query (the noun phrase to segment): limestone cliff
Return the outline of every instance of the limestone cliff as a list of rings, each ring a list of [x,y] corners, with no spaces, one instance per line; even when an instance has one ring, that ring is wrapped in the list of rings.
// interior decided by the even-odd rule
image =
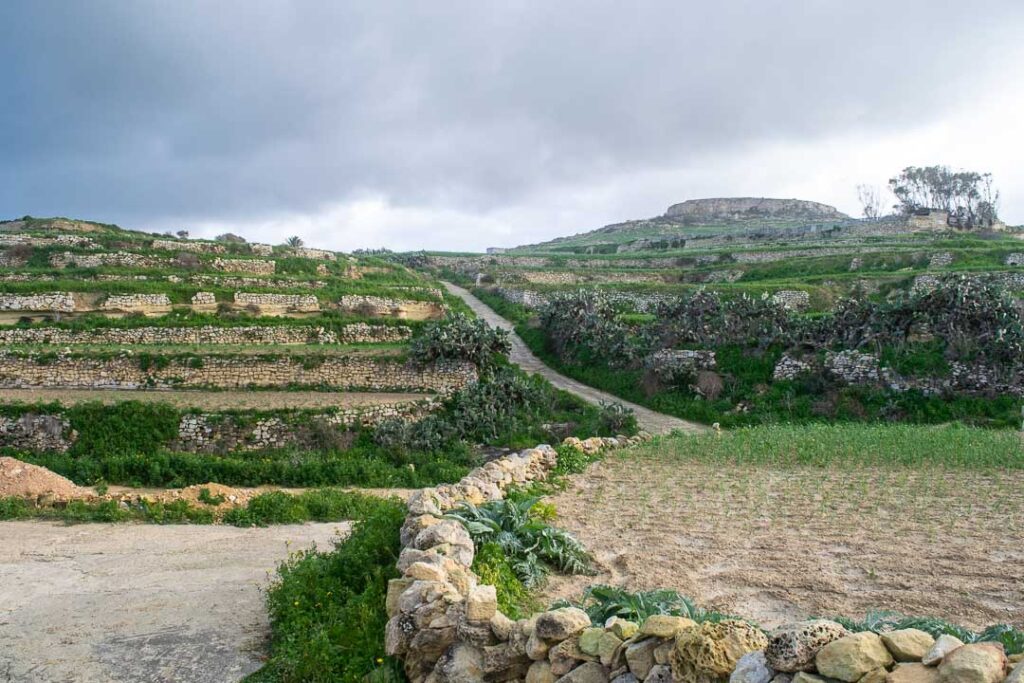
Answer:
[[[664,215],[669,218],[701,220],[781,219],[824,220],[849,218],[834,207],[820,203],[806,200],[765,198],[739,197],[735,198],[710,198],[689,200],[670,206]]]

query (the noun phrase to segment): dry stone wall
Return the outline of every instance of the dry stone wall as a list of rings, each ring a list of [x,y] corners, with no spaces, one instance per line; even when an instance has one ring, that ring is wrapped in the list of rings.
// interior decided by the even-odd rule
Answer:
[[[411,327],[354,323],[342,327],[339,332],[316,326],[250,326],[150,327],[80,330],[69,330],[57,328],[16,328],[0,329],[0,344],[52,344],[56,345],[95,344],[143,345],[154,344],[179,345],[239,345],[250,344],[273,345],[361,343],[389,343],[405,341],[411,336]]]
[[[1014,253],[1008,255],[1005,260],[1005,265],[1010,266],[1024,266],[1024,253]]]
[[[167,294],[125,294],[121,295],[110,295],[99,306],[100,310],[149,313],[160,312],[167,312],[171,310],[171,302]]]
[[[287,309],[302,312],[314,312],[320,310],[319,301],[315,295],[304,295],[261,293],[237,292],[233,295],[235,304],[242,306],[252,306]]]
[[[444,317],[446,310],[443,304],[436,302],[409,300],[402,300],[366,295],[346,295],[339,298],[338,305],[339,309],[348,312],[371,316],[418,319],[435,319]]]
[[[64,252],[51,255],[50,263],[53,267],[60,268],[76,267],[83,268],[116,267],[124,267],[151,268],[168,267],[171,262],[167,259],[156,258],[124,251],[109,253],[84,253]]]
[[[447,393],[458,389],[477,379],[475,366],[460,362],[442,362],[426,367],[366,357],[325,357],[312,364],[308,358],[265,356],[197,356],[171,359],[165,365],[144,368],[138,359],[126,354],[113,358],[80,358],[65,354],[50,358],[0,352],[0,387],[19,388],[67,387],[101,389],[132,389],[219,388],[224,389],[302,387],[378,391],[404,390]]]
[[[73,312],[76,306],[73,294],[66,292],[54,292],[50,293],[22,295],[14,294],[0,294],[0,310],[11,311],[37,311],[60,312]]]
[[[224,272],[243,273],[247,273],[259,275],[273,275],[276,271],[276,262],[271,260],[249,259],[228,259],[216,258],[212,263],[213,269]]]
[[[334,261],[338,259],[335,253],[330,251],[319,249],[304,247],[299,247],[294,249],[293,248],[293,253],[299,257],[316,260],[321,260]]]
[[[27,234],[11,233],[0,235],[0,246],[24,245],[41,247],[62,246],[70,246],[90,248],[96,248],[96,244],[91,238],[77,235],[56,235],[52,237],[35,237]]]
[[[151,247],[156,250],[183,251],[198,253],[221,254],[225,253],[225,249],[223,245],[215,243],[183,240],[163,240],[159,239],[153,241]]]
[[[810,306],[810,297],[808,292],[800,290],[781,290],[774,293],[771,298],[774,303],[789,310],[800,311],[804,310]]]
[[[5,447],[35,452],[66,452],[72,444],[76,436],[67,419],[62,416],[28,413],[16,418],[0,417],[0,447]]]

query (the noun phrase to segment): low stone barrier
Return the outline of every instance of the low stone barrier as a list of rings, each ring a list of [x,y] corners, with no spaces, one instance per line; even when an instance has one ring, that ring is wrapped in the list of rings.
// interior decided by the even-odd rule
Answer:
[[[201,253],[222,254],[226,251],[223,245],[211,242],[204,242],[184,240],[167,240],[157,239],[152,242],[151,248],[155,250],[182,251],[197,253]]]
[[[557,463],[557,453],[551,446],[543,445],[491,461],[474,470],[457,483],[425,489],[414,494],[408,502],[408,515],[400,533],[402,550],[397,564],[402,577],[388,583],[386,645],[388,654],[402,657],[410,683],[429,681],[440,683],[525,680],[540,683],[571,672],[571,649],[564,647],[567,656],[559,657],[555,677],[549,663],[548,652],[560,652],[561,642],[569,642],[591,623],[581,610],[554,610],[515,622],[497,610],[496,587],[481,584],[471,569],[475,551],[471,537],[460,522],[443,519],[444,513],[463,503],[479,504],[502,499],[506,488],[544,479]],[[641,442],[643,437],[567,439],[565,443],[590,453]]]
[[[36,311],[59,312],[74,312],[76,307],[74,295],[69,292],[53,292],[49,293],[21,295],[17,294],[0,294],[0,310],[7,311]]]
[[[74,441],[76,435],[70,427],[68,420],[62,416],[28,413],[16,418],[0,417],[0,446],[36,452],[66,452]]]
[[[77,267],[82,268],[117,267],[157,268],[170,266],[170,261],[166,259],[150,257],[126,251],[119,251],[111,253],[84,253],[64,252],[51,255],[50,264],[57,268]]]
[[[779,290],[773,294],[771,298],[772,302],[788,310],[801,311],[809,307],[810,303],[810,297],[808,292],[801,290]]]
[[[475,367],[468,363],[443,361],[427,367],[362,356],[294,357],[246,355],[242,356],[193,356],[168,358],[147,364],[129,354],[107,358],[0,353],[0,387],[17,388],[52,387],[137,389],[216,388],[232,389],[249,388],[278,388],[291,386],[374,391],[421,391],[447,394],[477,379]]]
[[[171,302],[167,294],[125,294],[123,295],[109,295],[99,306],[99,310],[150,313],[162,313],[171,311]]]
[[[101,328],[89,330],[70,330],[58,328],[18,328],[0,329],[0,344],[113,344],[136,345],[160,344],[177,345],[205,344],[220,345],[263,344],[272,345],[363,343],[393,343],[407,340],[411,335],[410,327],[387,325],[369,325],[362,322],[342,326],[338,332],[318,326],[237,326],[165,327]]]
[[[326,250],[304,247],[297,247],[292,250],[296,257],[318,260],[337,261],[337,255],[333,252]]]
[[[242,306],[252,306],[285,309],[300,312],[315,312],[320,310],[319,301],[316,296],[310,295],[236,292],[234,296],[235,304]]]
[[[241,273],[247,273],[259,275],[273,275],[276,271],[276,262],[271,260],[251,259],[229,259],[215,258],[211,265],[213,269],[224,272]]]
[[[443,304],[437,302],[412,300],[401,300],[368,295],[343,295],[338,302],[338,308],[343,311],[362,315],[378,317],[392,317],[402,319],[438,319],[444,317],[446,309]]]
[[[11,233],[0,235],[0,246],[26,245],[43,247],[58,246],[68,246],[92,248],[97,246],[91,238],[77,235],[55,235],[51,237],[36,237],[26,234]]]

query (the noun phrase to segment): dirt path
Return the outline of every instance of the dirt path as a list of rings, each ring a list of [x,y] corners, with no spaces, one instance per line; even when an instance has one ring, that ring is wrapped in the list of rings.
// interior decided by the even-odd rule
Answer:
[[[704,426],[675,417],[659,413],[639,405],[631,403],[562,375],[549,367],[536,357],[514,331],[514,327],[511,322],[502,317],[464,288],[447,282],[442,282],[450,293],[461,298],[477,315],[491,325],[509,331],[512,343],[511,360],[525,371],[542,375],[555,386],[571,393],[593,404],[604,402],[618,402],[633,410],[637,418],[640,428],[654,434],[664,434],[677,430],[690,433],[696,433],[706,430]]]
[[[597,576],[552,577],[541,597],[543,605],[559,597],[577,599],[586,586],[600,582],[639,590],[673,588],[704,606],[755,619],[766,627],[812,616],[862,616],[869,610],[889,609],[911,616],[934,616],[975,628],[1002,622],[1024,627],[1024,549],[1016,541],[1024,531],[1024,473],[951,471],[939,469],[776,467],[693,462],[664,456],[654,447],[618,452],[571,479],[569,488],[549,499],[558,509],[558,524],[576,534],[596,557]]]
[[[349,532],[348,523],[316,524],[249,529],[219,526],[90,525],[70,526],[40,522],[1,522],[0,527],[0,681],[31,683],[79,683],[188,681],[198,683],[234,682],[262,666],[269,626],[261,592],[287,553],[311,547],[329,551],[333,540]]]
[[[109,404],[130,400],[145,402],[166,402],[181,407],[216,410],[227,409],[294,409],[338,407],[356,407],[420,401],[430,398],[432,394],[293,391],[186,391],[130,390],[48,389],[4,389],[2,396],[4,403],[19,402],[27,403],[57,401],[68,406],[87,401],[99,401]]]

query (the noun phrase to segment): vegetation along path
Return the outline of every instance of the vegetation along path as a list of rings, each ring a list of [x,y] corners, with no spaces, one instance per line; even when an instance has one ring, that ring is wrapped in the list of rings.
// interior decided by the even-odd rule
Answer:
[[[636,416],[640,428],[652,434],[666,434],[677,430],[689,433],[698,433],[707,429],[702,425],[651,410],[642,406],[625,401],[613,395],[593,388],[563,375],[550,368],[534,355],[514,330],[512,323],[499,315],[467,290],[451,283],[443,282],[450,293],[460,298],[481,318],[491,325],[509,331],[512,345],[510,360],[528,372],[540,374],[555,386],[594,404],[617,402],[631,409]]]

